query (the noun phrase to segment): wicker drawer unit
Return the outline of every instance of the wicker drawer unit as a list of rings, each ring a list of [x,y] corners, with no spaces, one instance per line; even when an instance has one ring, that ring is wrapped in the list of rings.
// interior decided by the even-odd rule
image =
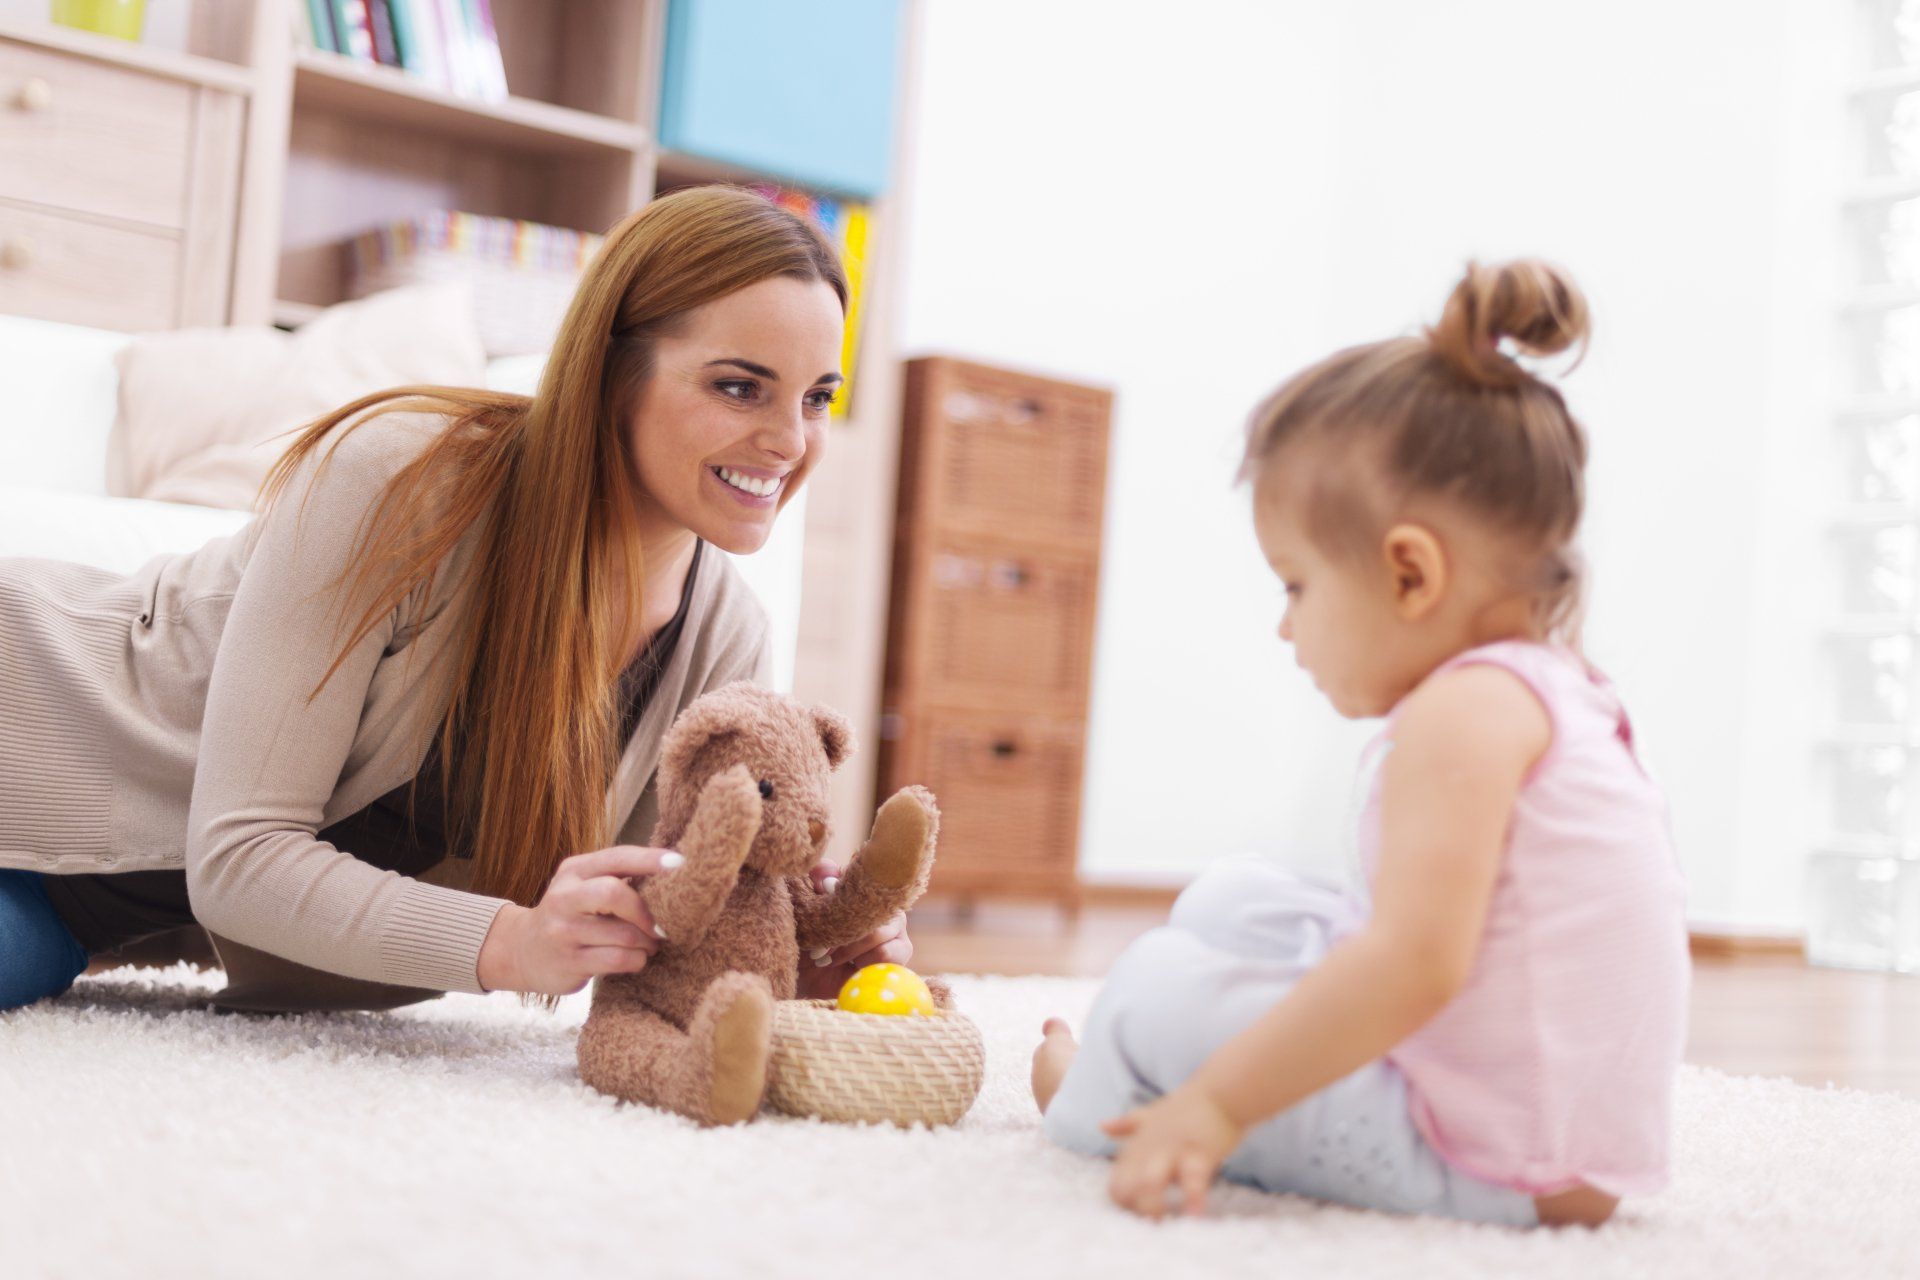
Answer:
[[[925,487],[913,497],[928,528],[952,534],[969,533],[1030,543],[1057,543],[1097,556],[1103,506],[1111,393],[952,360],[922,360],[909,365],[908,412],[920,420],[920,430],[910,421],[911,446],[923,451],[913,478]]]
[[[952,896],[1042,896],[1077,905],[1077,840],[1096,610],[1111,395],[1105,391],[936,357],[908,364],[880,767],[884,789],[921,781],[936,791],[944,814],[934,892]]]
[[[901,778],[918,780],[935,792],[942,810],[939,853],[931,890],[937,894],[967,896],[1013,895],[1070,898],[1075,872],[1084,750],[1084,722],[953,712],[930,711],[902,717],[902,737],[890,745],[898,754],[890,763]]]
[[[240,93],[158,72],[0,37],[0,295],[5,312],[124,331],[222,323],[227,319],[246,102]]]

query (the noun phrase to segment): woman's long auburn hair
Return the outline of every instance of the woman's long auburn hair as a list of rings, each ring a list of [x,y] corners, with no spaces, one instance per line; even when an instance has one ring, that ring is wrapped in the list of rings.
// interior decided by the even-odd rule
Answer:
[[[531,906],[541,897],[559,861],[610,840],[607,795],[620,752],[616,679],[635,637],[643,566],[626,425],[661,337],[677,331],[690,311],[747,286],[775,277],[823,281],[848,305],[847,277],[833,247],[809,221],[744,188],[702,187],[663,196],[616,225],[589,266],[566,314],[534,397],[436,385],[401,387],[358,399],[302,429],[262,486],[262,507],[277,501],[302,463],[333,436],[318,466],[348,433],[383,413],[421,411],[446,415],[450,424],[375,497],[352,556],[335,583],[344,630],[354,601],[366,603],[317,693],[356,646],[412,592],[425,587],[477,520],[485,525],[462,591],[466,618],[454,645],[453,691],[439,728],[440,756],[447,769],[448,848],[472,848],[474,890]]]

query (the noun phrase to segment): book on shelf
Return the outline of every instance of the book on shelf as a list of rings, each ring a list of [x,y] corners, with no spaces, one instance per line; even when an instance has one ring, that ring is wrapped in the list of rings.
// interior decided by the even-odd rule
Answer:
[[[509,91],[490,0],[290,0],[306,18],[306,39],[314,48],[340,54],[363,64],[391,66],[452,94],[492,101],[507,99]]]
[[[866,204],[821,196],[764,183],[754,185],[752,189],[788,209],[814,221],[839,248],[849,287],[849,294],[842,354],[842,373],[847,382],[834,404],[833,417],[846,417],[850,411],[864,310],[867,280],[866,270],[872,211]]]

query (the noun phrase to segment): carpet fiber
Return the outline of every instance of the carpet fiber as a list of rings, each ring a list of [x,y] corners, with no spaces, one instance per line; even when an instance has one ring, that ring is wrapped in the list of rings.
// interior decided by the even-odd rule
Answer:
[[[1212,1219],[1155,1225],[1125,1217],[1104,1201],[1105,1167],[1044,1146],[1026,1087],[1027,1060],[1043,1013],[1083,1014],[1094,985],[1055,979],[956,979],[956,997],[985,1033],[991,1066],[983,1096],[955,1131],[839,1127],[764,1116],[751,1126],[705,1133],[676,1118],[612,1104],[577,1083],[571,1041],[586,1006],[577,996],[551,1016],[506,997],[456,996],[402,1013],[269,1019],[216,1016],[195,1007],[216,979],[186,969],[85,979],[62,1000],[0,1015],[0,1277],[285,1277],[432,1276],[834,1277],[1341,1276],[1920,1276],[1920,1102],[1686,1069],[1679,1084],[1675,1184],[1598,1232],[1522,1232],[1354,1212],[1232,1188],[1216,1189]]]

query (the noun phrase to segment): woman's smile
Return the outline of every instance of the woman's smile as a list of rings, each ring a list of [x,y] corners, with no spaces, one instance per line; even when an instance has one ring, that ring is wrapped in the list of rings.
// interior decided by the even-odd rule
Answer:
[[[787,473],[758,468],[741,468],[722,466],[708,466],[708,473],[717,479],[729,498],[753,509],[774,508],[785,485]]]

